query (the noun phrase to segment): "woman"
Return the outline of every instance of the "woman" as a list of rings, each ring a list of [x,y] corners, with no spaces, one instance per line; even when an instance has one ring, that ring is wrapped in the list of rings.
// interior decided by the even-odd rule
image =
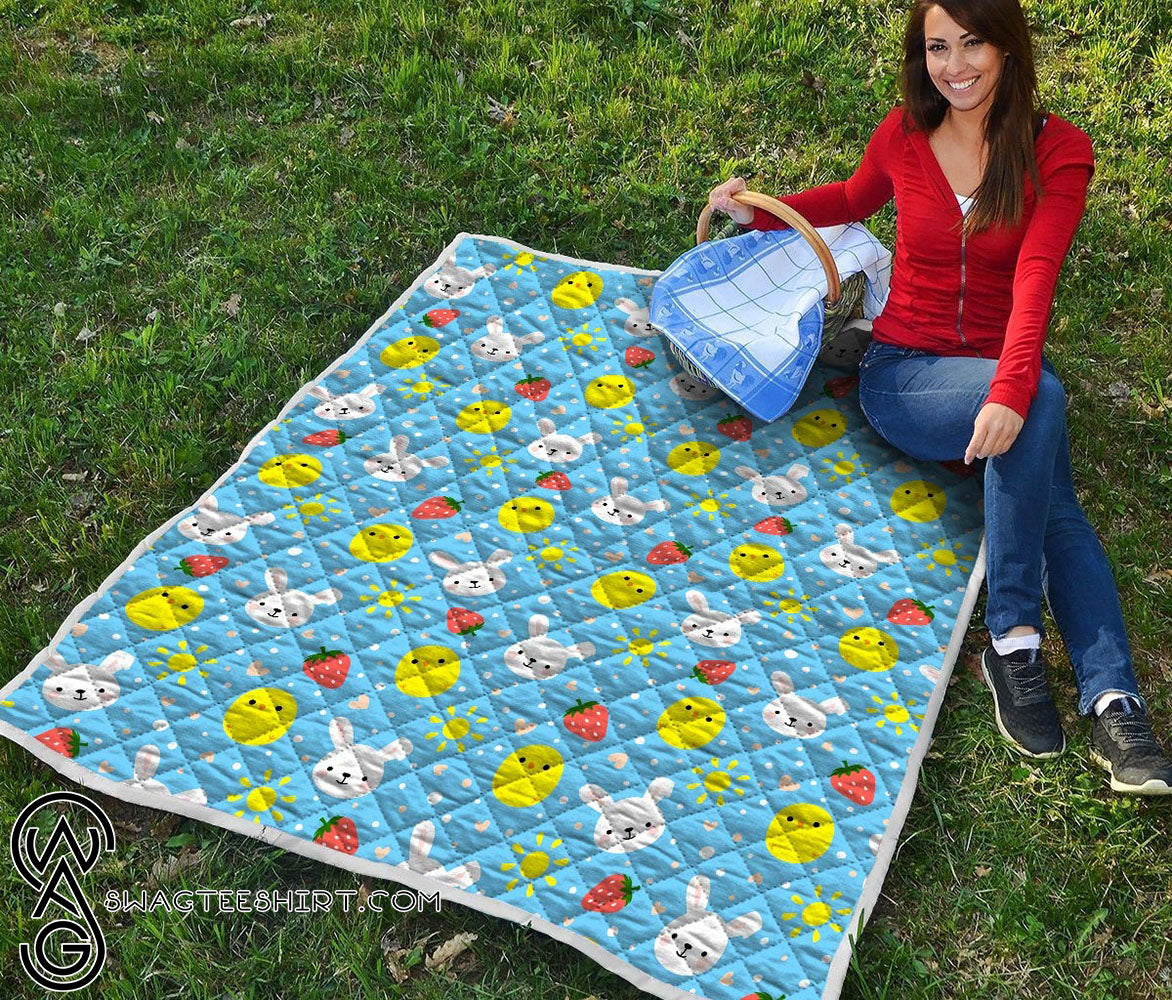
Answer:
[[[1081,715],[1093,715],[1091,757],[1108,771],[1115,791],[1151,795],[1172,795],[1172,763],[1154,738],[1135,676],[1116,586],[1100,542],[1080,506],[1073,488],[1062,383],[1042,351],[1058,274],[1084,211],[1087,187],[1095,168],[1090,139],[1071,122],[1034,111],[1036,82],[1029,31],[1018,0],[919,0],[910,14],[904,37],[901,103],[880,122],[853,177],[781,198],[818,228],[864,220],[895,197],[898,231],[890,294],[860,365],[860,404],[873,429],[899,450],[921,460],[983,459],[988,596],[985,621],[992,639],[981,660],[1000,732],[1022,754],[1040,759],[1060,755],[1067,742],[1046,681],[1041,604],[1043,592],[1075,667]],[[745,230],[789,228],[772,214],[736,202],[744,180],[735,176],[709,193],[710,206],[730,214]]]

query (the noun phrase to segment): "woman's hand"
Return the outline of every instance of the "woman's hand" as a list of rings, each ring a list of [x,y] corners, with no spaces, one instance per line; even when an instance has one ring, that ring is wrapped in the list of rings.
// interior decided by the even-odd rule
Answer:
[[[1011,447],[1024,423],[1023,419],[1013,408],[997,403],[987,403],[980,410],[975,420],[973,435],[966,449],[963,462],[970,464],[974,458],[986,458],[1004,453]]]
[[[720,211],[729,215],[733,220],[742,225],[750,224],[754,216],[754,208],[742,205],[733,199],[732,195],[745,190],[746,186],[745,180],[739,176],[735,176],[713,189],[709,195],[709,205],[715,211]]]

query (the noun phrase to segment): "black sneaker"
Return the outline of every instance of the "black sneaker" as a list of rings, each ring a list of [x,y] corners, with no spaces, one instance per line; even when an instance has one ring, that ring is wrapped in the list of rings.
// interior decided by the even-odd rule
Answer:
[[[1062,753],[1066,746],[1065,734],[1048,688],[1044,652],[1039,648],[1014,651],[1003,657],[990,645],[982,655],[982,672],[993,695],[997,726],[1002,735],[1024,755],[1035,758],[1052,758]]]
[[[1091,759],[1110,773],[1110,787],[1115,791],[1144,795],[1172,795],[1172,762],[1155,740],[1146,711],[1139,703],[1128,697],[1122,697],[1111,702],[1092,722]]]

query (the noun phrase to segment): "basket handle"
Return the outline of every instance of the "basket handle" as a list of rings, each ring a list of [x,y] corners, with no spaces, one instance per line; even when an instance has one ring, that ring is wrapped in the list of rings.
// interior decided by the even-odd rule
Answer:
[[[828,280],[828,293],[825,304],[832,306],[838,302],[841,292],[841,283],[836,264],[828,246],[810,223],[795,210],[775,198],[759,192],[745,190],[732,195],[734,200],[747,206],[760,207],[777,216],[800,232],[811,245],[823,266]],[[706,204],[698,219],[696,231],[697,246],[707,240],[712,207]]]

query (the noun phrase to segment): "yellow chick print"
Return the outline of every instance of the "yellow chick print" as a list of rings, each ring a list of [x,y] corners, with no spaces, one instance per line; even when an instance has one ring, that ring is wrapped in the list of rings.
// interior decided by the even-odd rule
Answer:
[[[320,461],[315,457],[305,454],[296,453],[275,456],[264,463],[258,472],[258,477],[262,483],[273,487],[290,489],[304,486],[318,479],[321,474],[322,468]]]
[[[354,557],[363,561],[376,562],[388,562],[399,558],[413,545],[413,533],[405,526],[389,523],[380,523],[365,527],[353,537],[349,545],[349,550]]]
[[[443,645],[423,645],[409,650],[398,662],[395,675],[395,686],[404,694],[420,698],[433,696],[448,690],[459,677],[461,662],[457,652]]]
[[[197,593],[185,586],[150,588],[129,599],[125,609],[128,618],[135,624],[143,628],[156,631],[172,630],[188,624],[200,614],[204,605],[204,599]]]
[[[469,433],[484,434],[492,433],[505,427],[511,418],[511,407],[503,402],[491,400],[484,401],[466,406],[457,414],[456,423],[460,429]]]
[[[874,672],[886,670],[897,662],[899,653],[898,645],[891,635],[873,626],[848,630],[840,639],[839,648],[840,655],[849,664],[859,669]]]
[[[412,335],[398,340],[384,348],[380,355],[380,360],[389,367],[396,369],[407,369],[417,367],[431,360],[440,350],[440,343],[432,337],[424,335]]]
[[[805,864],[822,856],[829,847],[833,838],[835,826],[832,816],[824,809],[811,803],[797,803],[779,811],[772,819],[766,834],[766,845],[771,854],[783,861],[796,864]]]
[[[791,432],[794,438],[801,444],[807,447],[816,448],[832,443],[842,436],[846,429],[847,423],[845,416],[836,409],[827,407],[814,411],[796,421]]]
[[[724,726],[725,714],[719,703],[709,698],[696,697],[681,699],[668,707],[659,717],[656,728],[659,734],[669,745],[681,749],[693,749],[703,746],[716,738]]]
[[[564,763],[561,754],[549,745],[526,745],[510,754],[496,770],[493,780],[493,793],[504,804],[518,809],[535,805],[549,795],[554,789],[562,776]]]
[[[890,504],[895,514],[909,521],[921,523],[939,519],[945,508],[947,498],[943,489],[936,484],[925,480],[909,480],[897,486],[891,497]]]
[[[596,601],[605,607],[613,609],[626,609],[642,603],[654,597],[657,589],[655,581],[647,575],[632,569],[626,569],[603,575],[591,586],[591,594]]]
[[[623,375],[604,375],[596,378],[588,383],[584,391],[585,402],[592,407],[603,409],[622,407],[631,402],[634,397],[636,390],[634,383]]]
[[[507,530],[519,533],[541,531],[550,526],[555,518],[554,508],[547,501],[531,496],[522,496],[508,501],[501,506],[498,512],[498,522]]]
[[[295,720],[297,712],[297,703],[291,694],[277,688],[263,687],[250,690],[239,696],[225,712],[223,720],[224,731],[232,741],[243,745],[256,746],[272,743],[285,734]]]
[[[785,566],[784,558],[778,550],[764,543],[744,543],[736,547],[729,555],[730,570],[737,576],[751,582],[768,582],[776,579],[783,574]]]
[[[721,452],[718,446],[702,440],[678,445],[669,452],[666,461],[671,470],[683,475],[698,476],[712,471],[720,461]]]
[[[594,303],[603,290],[603,279],[596,273],[584,270],[572,273],[562,278],[551,292],[551,301],[558,307],[568,309],[578,309],[586,307]]]

